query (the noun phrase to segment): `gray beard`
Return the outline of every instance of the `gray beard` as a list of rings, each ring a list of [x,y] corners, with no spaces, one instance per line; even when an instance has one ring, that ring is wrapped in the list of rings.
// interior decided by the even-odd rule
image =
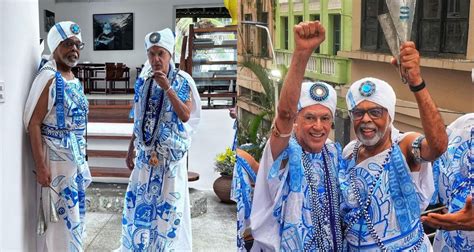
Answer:
[[[390,124],[387,124],[386,128],[382,131],[378,130],[377,131],[375,135],[372,139],[365,139],[361,133],[360,130],[357,130],[356,135],[359,141],[365,146],[373,146],[377,144],[382,138],[390,127]]]
[[[61,61],[69,67],[71,67],[71,68],[76,66],[77,65],[79,60],[78,59],[76,60],[71,60],[66,57],[61,57]]]

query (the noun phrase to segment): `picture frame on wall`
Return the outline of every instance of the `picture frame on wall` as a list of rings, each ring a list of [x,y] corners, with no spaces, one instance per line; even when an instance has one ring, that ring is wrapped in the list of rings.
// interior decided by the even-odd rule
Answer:
[[[51,28],[55,25],[55,13],[51,11],[45,9],[44,12],[44,24],[45,32],[48,33]]]
[[[107,14],[93,14],[93,50],[133,50],[133,13],[111,13]]]

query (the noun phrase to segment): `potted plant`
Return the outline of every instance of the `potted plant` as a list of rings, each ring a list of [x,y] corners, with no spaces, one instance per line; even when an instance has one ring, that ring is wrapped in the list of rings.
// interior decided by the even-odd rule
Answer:
[[[225,203],[234,203],[230,198],[231,187],[232,179],[232,175],[236,159],[235,152],[231,148],[227,147],[225,151],[217,155],[215,161],[215,171],[220,173],[221,177],[217,178],[214,183],[213,186],[214,191],[221,201]]]

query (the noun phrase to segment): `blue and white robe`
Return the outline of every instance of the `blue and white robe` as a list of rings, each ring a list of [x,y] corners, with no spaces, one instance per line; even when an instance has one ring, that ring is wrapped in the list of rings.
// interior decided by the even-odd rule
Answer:
[[[291,138],[288,147],[273,161],[270,144],[267,142],[260,164],[255,187],[254,198],[250,220],[252,235],[255,240],[251,251],[302,251],[308,243],[314,240],[321,241],[311,247],[312,252],[318,249],[314,246],[323,247],[322,251],[339,251],[342,247],[342,241],[341,220],[339,212],[340,196],[337,176],[339,167],[343,165],[342,152],[339,144],[328,141],[325,145],[328,151],[331,169],[325,169],[322,153],[305,154],[311,159],[313,175],[318,192],[315,199],[317,203],[314,210],[311,205],[311,200],[307,178],[304,171],[302,158],[303,150],[294,138]],[[319,219],[318,226],[313,223],[311,215],[313,211]],[[327,205],[324,201],[336,197],[336,202],[329,200]],[[328,181],[332,181],[331,186],[327,186]],[[282,167],[283,162],[287,163]],[[327,197],[331,195],[335,197]]]
[[[433,166],[438,193],[433,197],[439,197],[440,202],[446,205],[450,214],[460,210],[464,207],[467,196],[474,193],[474,113],[470,113],[459,118],[454,122],[448,126],[447,132],[449,137],[448,149],[440,158],[435,161]],[[474,231],[457,231],[438,230],[436,234],[433,247],[435,251],[474,251]]]
[[[78,79],[66,80],[56,70],[55,61],[49,61],[40,71],[36,77],[25,107],[24,119],[25,127],[27,128],[35,107],[42,91],[50,79],[54,78],[48,93],[48,111],[42,123],[41,131],[45,161],[51,172],[52,186],[54,191],[47,187],[38,186],[38,197],[42,193],[43,206],[47,226],[45,234],[37,237],[37,251],[68,251],[72,252],[83,251],[83,240],[85,232],[85,191],[91,181],[91,177],[88,165],[85,159],[86,142],[84,137],[87,121],[88,103],[83,91],[82,85]],[[50,222],[50,200],[52,200],[59,217],[59,222]]]
[[[236,155],[236,162],[234,167],[232,184],[231,193],[231,199],[236,202],[237,210],[237,247],[239,251],[246,251],[245,249],[244,234],[250,226],[250,216],[254,189],[252,184],[255,184],[256,180],[256,173],[252,169],[249,164],[245,159],[238,155]]]
[[[200,99],[193,80],[187,73],[175,69],[171,67],[168,76],[171,86],[183,103],[191,99],[193,103],[190,122],[184,123],[180,120],[174,110],[166,94],[152,78],[140,77],[135,85],[134,126],[136,156],[134,169],[131,175],[125,198],[122,226],[121,251],[192,251],[192,244],[191,223],[187,171],[186,166],[186,155],[191,143],[191,135],[197,126],[200,113]],[[148,164],[152,151],[157,151],[159,164],[155,168]]]
[[[427,206],[434,190],[432,170],[430,163],[422,163],[420,172],[411,172],[397,143],[392,145],[393,149],[390,159],[390,163],[382,169],[382,165],[389,149],[378,154],[357,164],[352,156],[355,146],[355,140],[346,146],[344,150],[344,157],[349,160],[346,169],[341,171],[339,176],[342,193],[344,201],[341,206],[344,224],[344,251],[381,251],[375,240],[362,211],[351,183],[351,172],[354,177],[353,184],[360,193],[361,201],[365,204],[369,190],[368,187],[372,185],[378,173],[382,170],[370,197],[370,206],[368,210],[368,215],[374,227],[375,232],[389,251],[407,251],[414,248],[419,243],[420,251],[431,251],[431,245],[422,228],[420,214]],[[402,135],[392,127],[392,143],[401,141],[406,135]]]

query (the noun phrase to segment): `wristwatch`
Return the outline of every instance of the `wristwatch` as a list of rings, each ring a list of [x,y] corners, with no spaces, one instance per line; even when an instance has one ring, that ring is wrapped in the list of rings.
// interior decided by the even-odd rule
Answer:
[[[420,135],[413,141],[411,146],[412,148],[411,152],[412,152],[414,159],[416,163],[420,163],[425,160],[421,157],[421,143],[425,136],[421,135]]]

